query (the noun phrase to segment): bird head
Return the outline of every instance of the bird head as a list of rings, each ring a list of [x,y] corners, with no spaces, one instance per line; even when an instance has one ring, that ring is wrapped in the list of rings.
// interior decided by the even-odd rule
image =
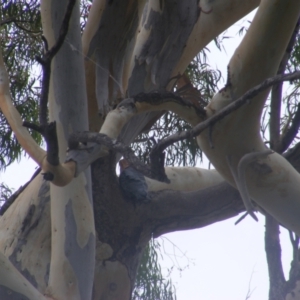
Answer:
[[[130,166],[129,162],[125,159],[123,159],[119,161],[120,171],[121,172]]]

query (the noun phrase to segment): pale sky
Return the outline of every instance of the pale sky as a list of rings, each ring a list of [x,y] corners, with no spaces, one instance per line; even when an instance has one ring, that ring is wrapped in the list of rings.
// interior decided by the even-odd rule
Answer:
[[[255,222],[252,218],[248,217],[236,226],[234,224],[238,217],[214,224],[205,228],[168,234],[161,238],[159,240],[168,255],[164,255],[160,262],[164,273],[168,274],[168,269],[175,265],[171,277],[177,291],[177,300],[245,300],[248,292],[252,292],[250,300],[262,300],[268,298],[268,278],[264,247],[264,217],[259,214],[259,222]],[[0,180],[15,189],[29,180],[35,170],[36,166],[32,159],[22,158],[20,164],[15,163],[7,169],[5,173],[0,173]],[[226,35],[232,37],[224,42],[226,52],[220,52],[212,45],[208,46],[211,51],[209,62],[212,67],[218,66],[222,71],[223,77],[226,77],[226,66],[240,39],[237,34],[239,26],[233,26]],[[283,227],[281,237],[283,248],[283,264],[287,275],[291,259],[291,249],[287,231]],[[184,268],[182,272],[178,272],[177,268]],[[248,24],[244,22],[245,27]]]

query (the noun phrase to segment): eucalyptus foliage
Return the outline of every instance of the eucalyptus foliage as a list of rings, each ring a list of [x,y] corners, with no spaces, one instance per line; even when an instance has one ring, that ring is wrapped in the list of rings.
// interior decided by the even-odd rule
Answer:
[[[162,276],[161,268],[158,261],[158,252],[161,252],[160,245],[156,240],[152,239],[149,243],[144,252],[141,260],[137,275],[135,285],[132,296],[134,300],[176,300],[176,292],[171,280],[167,279]]]
[[[38,112],[39,87],[40,73],[35,57],[42,54],[42,38],[41,18],[39,8],[39,1],[35,0],[27,1],[23,1],[3,0],[0,7],[1,40],[0,41],[4,59],[8,70],[10,85],[10,89],[14,103],[21,115],[23,119],[32,122],[37,122]],[[21,148],[13,134],[11,129],[3,115],[1,113],[0,118],[0,134],[1,138],[0,145],[0,168],[4,168],[20,157],[21,153]],[[40,144],[42,140],[39,134],[32,132],[34,139]]]

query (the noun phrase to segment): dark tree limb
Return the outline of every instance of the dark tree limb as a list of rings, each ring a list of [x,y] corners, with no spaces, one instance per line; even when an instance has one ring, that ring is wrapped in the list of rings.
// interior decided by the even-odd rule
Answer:
[[[296,287],[296,283],[300,278],[300,271],[299,252],[299,236],[290,231],[289,230],[290,239],[292,247],[293,253],[293,259],[291,263],[291,266],[289,274],[289,279],[287,282],[287,289],[286,293],[290,292],[292,290]]]
[[[269,293],[269,300],[285,299],[286,293],[286,281],[285,279],[281,261],[281,247],[279,237],[279,225],[277,221],[273,217],[266,213],[266,221],[265,244],[265,248],[267,261],[270,284]]]
[[[282,94],[282,90],[283,82],[279,82],[273,86],[271,93],[270,116],[270,141],[271,149],[278,152],[283,152],[281,145],[280,130],[281,108]],[[300,23],[298,19],[295,29],[279,66],[277,74],[284,74],[287,64],[296,41],[297,35],[298,35]]]
[[[300,174],[300,143],[298,143],[292,148],[291,148],[282,155],[293,165],[293,166]]]
[[[43,70],[42,85],[40,102],[39,121],[42,126],[46,125],[48,121],[48,107],[47,109],[48,101],[49,88],[51,73],[51,62],[53,58],[57,53],[61,47],[64,41],[68,31],[69,23],[72,13],[73,8],[75,5],[76,0],[69,0],[66,11],[60,30],[58,39],[52,48],[45,53],[42,57],[36,57],[37,61],[41,64]]]
[[[23,122],[23,126],[29,128],[38,132],[43,136],[46,142],[47,148],[47,160],[50,164],[54,166],[58,166],[59,164],[59,151],[57,135],[56,128],[56,122],[52,122],[44,126],[40,126],[29,122],[24,121],[26,122]]]
[[[29,23],[29,21],[26,21],[18,20],[13,17],[10,17],[6,18],[0,21],[0,26],[6,25],[7,24],[14,23],[15,26],[24,31],[28,33],[35,33],[33,34],[41,33],[41,31],[33,31],[29,30],[26,28],[20,25],[20,23]]]
[[[38,125],[25,121],[22,125],[40,133],[44,138],[46,142],[47,146],[47,159],[48,163],[54,166],[59,166],[59,149],[56,128],[56,122],[52,122],[48,124],[48,107],[47,109],[48,101],[49,88],[51,73],[51,62],[54,57],[57,53],[61,47],[64,41],[67,34],[70,20],[72,13],[73,8],[75,5],[76,0],[69,0],[65,14],[62,23],[60,30],[58,39],[52,48],[48,51],[48,41],[44,38],[43,40],[45,45],[46,53],[41,57],[36,57],[37,61],[41,64],[43,69],[42,88],[40,101],[39,116],[39,120],[40,124]],[[45,180],[53,180],[54,175],[49,172],[43,174]]]
[[[270,281],[269,296],[269,300],[284,299],[288,291],[287,292],[288,285],[284,277],[281,259],[281,249],[279,233],[279,225],[275,219],[266,213],[265,242],[265,247]],[[275,151],[281,153],[286,150],[294,138],[295,128],[289,130],[288,134],[283,137],[282,138],[280,132],[281,114],[282,92],[283,83],[282,81],[272,86],[270,109],[270,124],[269,128],[270,136],[270,148]],[[298,19],[295,29],[279,66],[277,74],[279,75],[284,73],[298,34],[299,28],[299,21]],[[294,283],[296,282],[294,277],[289,279]],[[291,272],[296,268],[291,267]]]
[[[58,166],[60,162],[59,161],[59,150],[57,134],[56,129],[56,122],[52,122],[48,124],[40,126],[29,122],[24,121],[26,122],[23,122],[23,126],[29,128],[38,132],[44,137],[47,147],[47,160],[50,164],[54,166]],[[48,172],[42,174],[44,179],[47,180],[52,181],[54,177],[53,173]]]
[[[134,103],[141,103],[145,102],[155,107],[156,105],[160,105],[160,104],[173,102],[184,107],[188,107],[193,108],[198,115],[203,118],[206,114],[206,112],[204,108],[200,103],[201,102],[192,101],[188,100],[183,97],[180,96],[180,92],[179,91],[175,93],[174,92],[162,91],[153,91],[155,92],[145,93],[140,93],[135,96],[131,97],[134,101]],[[121,105],[122,101],[121,103],[118,105]]]
[[[270,148],[276,151],[279,147],[280,143],[280,127],[281,107],[282,93],[282,89],[283,83],[281,82],[273,86],[271,93],[270,115],[270,144]]]
[[[251,99],[258,95],[259,93],[276,84],[283,81],[290,81],[295,80],[300,78],[300,71],[288,74],[282,75],[277,75],[271,78],[266,79],[264,82],[258,85],[251,89],[238,99],[221,110],[211,117],[197,125],[190,130],[174,134],[164,139],[157,143],[152,150],[153,154],[162,152],[169,146],[174,143],[178,141],[197,136],[208,127],[212,126],[234,111],[241,107],[245,104]]]
[[[291,124],[290,128],[287,131],[282,137],[281,140],[280,147],[279,151],[282,152],[286,151],[296,136],[299,130],[300,124],[300,103],[298,103],[296,112]]]
[[[0,26],[1,26],[12,23],[13,21],[14,23],[14,18],[10,17],[8,18],[6,18],[0,21]]]

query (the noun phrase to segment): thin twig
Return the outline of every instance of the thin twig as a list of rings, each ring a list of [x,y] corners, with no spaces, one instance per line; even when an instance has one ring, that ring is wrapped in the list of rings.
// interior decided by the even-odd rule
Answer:
[[[0,20],[0,26],[2,26],[6,24],[13,23],[14,22],[14,18],[10,17],[5,19],[4,18],[1,22]]]
[[[244,213],[234,224],[234,225],[238,225],[241,221],[247,217],[248,213],[248,212]]]

